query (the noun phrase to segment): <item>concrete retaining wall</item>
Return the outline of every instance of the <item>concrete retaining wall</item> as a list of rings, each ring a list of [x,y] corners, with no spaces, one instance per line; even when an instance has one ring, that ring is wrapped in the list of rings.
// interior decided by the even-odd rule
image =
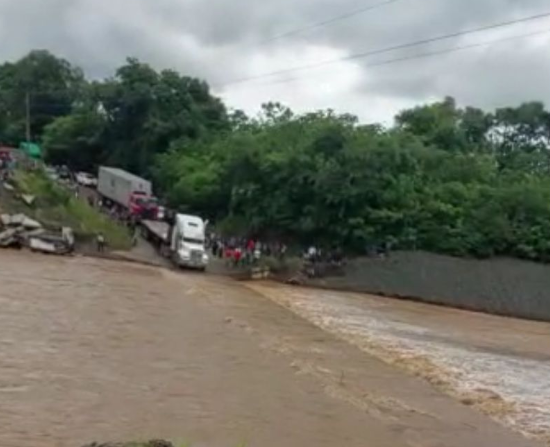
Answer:
[[[427,302],[509,316],[539,320],[550,321],[550,266],[512,259],[473,260],[456,258],[421,252],[397,252],[385,259],[375,259],[367,258],[354,261],[347,267],[345,276],[340,278],[328,278],[322,281],[323,285],[345,289],[421,300]]]

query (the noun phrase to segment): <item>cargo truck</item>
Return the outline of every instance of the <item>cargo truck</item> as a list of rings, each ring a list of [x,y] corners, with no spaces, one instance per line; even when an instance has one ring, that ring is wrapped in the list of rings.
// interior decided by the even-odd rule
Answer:
[[[208,265],[209,259],[206,249],[206,236],[205,222],[199,217],[190,215],[182,214],[167,213],[165,221],[153,220],[141,220],[141,227],[143,237],[156,246],[162,255],[172,260],[173,263],[179,267],[183,267],[192,268],[204,271]]]
[[[127,212],[129,216],[140,218],[148,217],[155,218],[158,211],[158,204],[152,195],[152,187],[150,182],[144,179],[118,168],[106,167],[100,167],[99,171],[97,191],[103,198],[121,208]]]

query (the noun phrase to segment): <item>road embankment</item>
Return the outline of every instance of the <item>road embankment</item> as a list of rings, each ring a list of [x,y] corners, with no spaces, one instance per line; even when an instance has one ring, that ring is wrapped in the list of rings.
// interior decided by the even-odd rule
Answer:
[[[480,260],[457,258],[423,252],[396,252],[385,258],[363,258],[350,262],[342,276],[307,281],[308,285],[326,288],[369,293],[413,300],[499,315],[543,321],[550,321],[550,266],[542,264],[514,259],[500,259]]]

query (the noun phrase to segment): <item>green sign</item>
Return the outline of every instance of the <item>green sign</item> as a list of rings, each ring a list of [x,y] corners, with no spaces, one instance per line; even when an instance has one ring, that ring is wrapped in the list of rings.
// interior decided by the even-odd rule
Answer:
[[[42,150],[39,145],[38,145],[34,143],[21,143],[20,148],[31,158],[37,159],[41,159],[42,157]]]

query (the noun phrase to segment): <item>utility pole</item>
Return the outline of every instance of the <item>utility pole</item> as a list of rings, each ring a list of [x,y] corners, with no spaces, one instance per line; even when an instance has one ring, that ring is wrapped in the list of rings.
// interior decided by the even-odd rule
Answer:
[[[30,118],[31,120],[30,103],[30,94],[31,93],[27,92],[25,97],[26,115],[26,142],[30,144],[31,138],[31,125]]]

